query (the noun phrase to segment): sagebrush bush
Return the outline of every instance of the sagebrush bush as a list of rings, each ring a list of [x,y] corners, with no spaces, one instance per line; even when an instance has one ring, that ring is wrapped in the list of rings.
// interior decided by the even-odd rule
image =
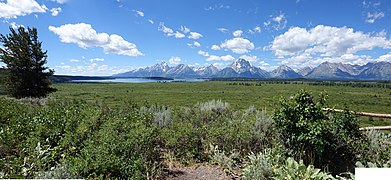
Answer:
[[[260,154],[250,154],[249,157],[250,162],[243,168],[242,173],[242,179],[247,180],[268,180],[273,179],[273,162],[272,158],[274,158],[270,149],[265,149],[264,151],[259,153]]]
[[[149,107],[144,106],[140,108],[140,113],[145,115],[149,113],[150,114],[151,114],[154,120],[154,124],[155,123],[161,128],[167,127],[171,125],[172,121],[172,116],[171,111],[169,107],[153,105]]]
[[[221,114],[226,110],[229,108],[229,104],[220,100],[213,100],[203,103],[199,103],[199,105],[198,105],[201,111],[212,111],[217,114]]]
[[[387,143],[391,142],[391,134],[386,134],[376,130],[367,130],[369,131],[365,131],[365,135],[366,139],[368,142],[368,146],[363,153],[360,162],[365,164],[366,165],[369,163],[375,164],[377,166],[382,167],[387,166],[391,166],[391,146]]]

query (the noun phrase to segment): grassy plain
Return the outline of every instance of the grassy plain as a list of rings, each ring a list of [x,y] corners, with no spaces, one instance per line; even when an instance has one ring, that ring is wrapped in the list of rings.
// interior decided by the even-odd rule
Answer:
[[[56,84],[55,87],[59,90],[51,96],[59,100],[64,99],[82,99],[91,102],[98,102],[106,104],[109,106],[122,106],[128,104],[125,102],[134,102],[140,104],[155,104],[172,106],[192,106],[197,103],[204,102],[211,100],[221,100],[229,103],[232,108],[237,109],[245,109],[253,105],[258,109],[265,109],[271,113],[276,107],[280,98],[283,97],[287,98],[298,92],[301,89],[306,89],[316,95],[324,91],[328,94],[328,107],[342,109],[346,107],[351,110],[356,111],[378,113],[386,113],[391,114],[391,89],[387,88],[363,87],[337,86],[314,86],[305,82],[302,84],[262,84],[258,86],[230,85],[232,82],[218,81],[211,81],[209,82],[185,82],[163,83],[72,83]],[[360,120],[362,126],[379,125],[391,125],[391,119],[383,119],[362,117]]]
[[[234,108],[245,109],[253,105],[259,109],[266,108],[268,111],[274,109],[280,97],[289,97],[296,93],[301,89],[305,89],[310,91],[314,94],[318,94],[324,91],[329,95],[328,101],[329,107],[340,108],[348,107],[350,110],[377,113],[387,113],[391,114],[391,89],[385,88],[359,88],[336,86],[314,86],[306,84],[264,84],[257,86],[229,85],[229,82],[210,81],[212,82],[186,82],[164,83],[72,83],[56,84],[55,87],[58,91],[51,95],[57,99],[81,99],[94,102],[99,101],[112,106],[119,105],[129,101],[140,103],[148,102],[150,104],[155,104],[173,106],[191,106],[199,102],[205,102],[211,100],[221,100],[229,103]]]

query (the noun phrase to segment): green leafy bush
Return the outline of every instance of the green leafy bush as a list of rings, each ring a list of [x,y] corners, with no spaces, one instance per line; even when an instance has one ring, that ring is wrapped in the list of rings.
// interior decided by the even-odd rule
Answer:
[[[50,101],[44,106],[31,105],[10,99],[0,98],[1,104],[0,114],[1,120],[0,138],[1,142],[1,167],[4,178],[60,177],[64,176],[90,178],[151,178],[157,176],[161,168],[158,141],[158,128],[153,122],[152,117],[147,115],[140,115],[138,107],[132,106],[120,109],[109,109],[104,106],[97,105],[79,101],[60,102]]]
[[[316,167],[331,171],[335,174],[347,171],[351,171],[357,158],[360,153],[360,148],[363,142],[363,137],[360,131],[355,115],[348,111],[340,114],[332,112],[323,113],[322,109],[325,105],[327,97],[323,92],[317,100],[308,92],[302,90],[292,98],[288,99],[282,99],[280,102],[280,108],[276,110],[273,117],[276,128],[281,135],[283,145],[290,150],[289,156],[299,159],[303,159],[305,164],[312,164]]]

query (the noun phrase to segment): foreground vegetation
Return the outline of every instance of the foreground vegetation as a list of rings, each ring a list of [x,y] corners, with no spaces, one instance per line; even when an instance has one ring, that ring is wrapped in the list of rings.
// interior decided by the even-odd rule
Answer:
[[[281,96],[286,98],[290,97],[301,89],[305,89],[317,94],[326,91],[329,97],[327,106],[331,108],[336,108],[341,109],[348,108],[353,111],[391,114],[391,89],[382,86],[390,83],[372,82],[368,82],[366,87],[358,87],[346,86],[340,81],[337,86],[326,85],[322,86],[319,82],[313,86],[313,82],[293,81],[281,81],[233,82],[214,81],[212,82],[202,82],[188,83],[184,82],[172,83],[76,83],[56,84],[55,86],[59,91],[51,95],[56,99],[63,100],[71,100],[75,99],[84,100],[91,103],[102,102],[110,107],[121,106],[129,102],[166,105],[174,107],[179,106],[191,106],[198,103],[218,99],[230,104],[231,108],[243,110],[253,105],[259,109],[266,110],[270,115],[278,105],[278,101]],[[391,119],[360,117],[359,120],[361,126],[378,126],[391,125]],[[366,82],[358,82],[362,84]]]
[[[167,106],[148,103],[135,103],[130,101],[117,106],[105,103],[66,98],[38,99],[27,99],[17,100],[0,97],[0,167],[1,171],[0,178],[97,178],[144,179],[162,177],[164,169],[178,162],[185,164],[197,162],[218,164],[224,167],[228,173],[247,179],[281,179],[285,177],[304,179],[332,179],[344,172],[351,172],[357,161],[366,166],[390,166],[391,147],[384,142],[391,141],[390,136],[376,131],[362,132],[358,131],[358,123],[355,115],[348,112],[340,114],[332,112],[323,112],[321,108],[327,106],[325,94],[315,98],[305,90],[289,98],[283,98],[275,104],[276,110],[271,114],[254,106],[240,109],[225,102],[213,100],[186,106]],[[79,86],[80,84],[57,86],[61,88]],[[86,87],[99,87],[97,83]]]

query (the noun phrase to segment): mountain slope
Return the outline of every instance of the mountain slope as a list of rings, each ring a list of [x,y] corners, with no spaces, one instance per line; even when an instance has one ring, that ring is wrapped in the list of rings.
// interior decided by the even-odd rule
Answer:
[[[391,80],[391,63],[389,62],[380,62],[376,63],[370,63],[366,64],[368,65],[366,69],[361,72],[357,77],[361,79],[370,80]]]
[[[302,77],[302,76],[289,67],[285,65],[281,66],[280,65],[277,69],[273,70],[270,74],[272,78],[287,79],[293,79]]]
[[[358,74],[357,73],[357,70],[351,65],[339,63],[333,63],[325,62],[316,67],[309,73],[305,76],[306,78],[315,79],[325,79],[336,80],[341,79],[339,80],[346,79],[354,79],[354,75]]]
[[[158,77],[181,78],[236,78],[240,77],[247,78],[273,78],[288,79],[299,78],[333,80],[353,80],[357,79],[368,80],[391,80],[391,62],[378,62],[368,63],[362,66],[338,63],[325,62],[314,68],[304,68],[297,72],[285,65],[281,66],[269,73],[266,71],[254,66],[249,62],[244,59],[238,59],[222,70],[217,69],[215,66],[211,65],[204,67],[192,68],[185,64],[181,64],[174,67],[170,67],[164,62],[156,64],[152,66],[114,75],[111,77]]]

